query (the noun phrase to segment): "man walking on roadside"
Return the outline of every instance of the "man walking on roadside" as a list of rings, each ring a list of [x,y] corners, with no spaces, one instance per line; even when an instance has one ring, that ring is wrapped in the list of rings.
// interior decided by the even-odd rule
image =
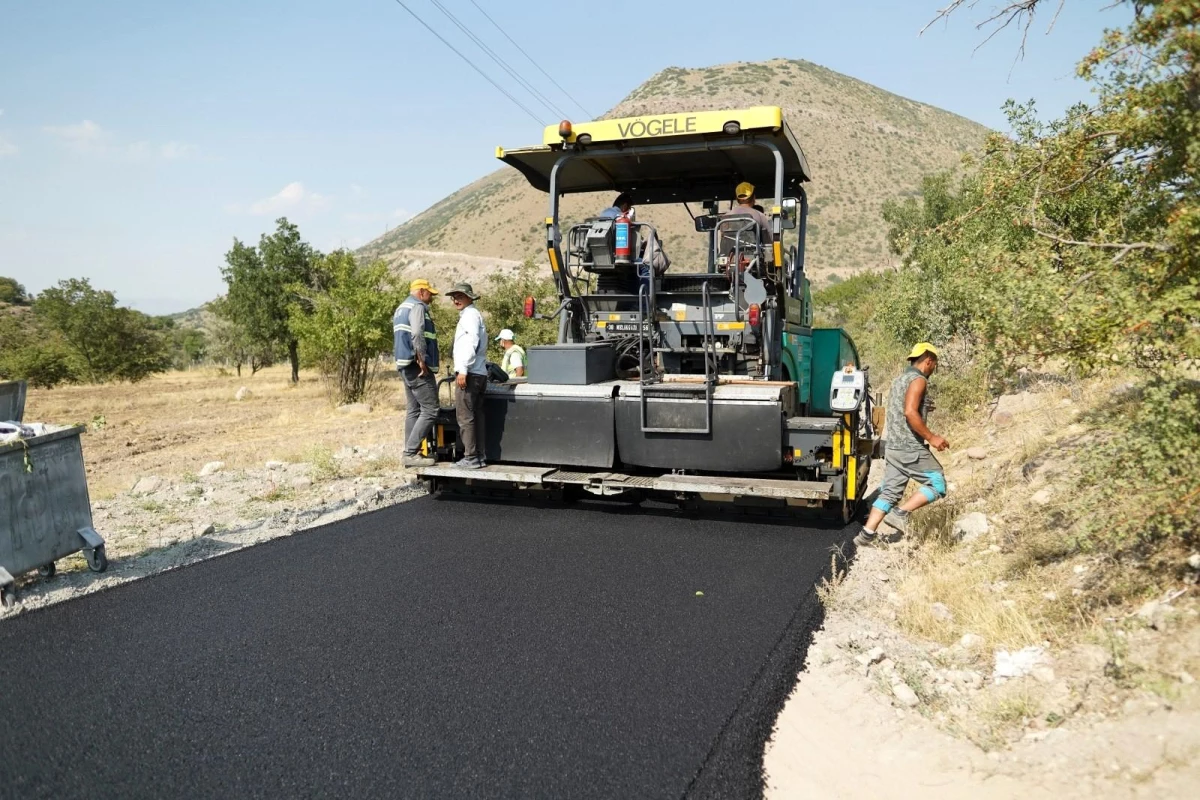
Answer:
[[[526,353],[524,349],[515,344],[513,330],[506,328],[501,330],[496,339],[504,350],[504,355],[500,367],[510,377],[525,377],[525,365]]]
[[[929,450],[930,446],[941,452],[951,447],[944,438],[932,432],[926,425],[928,379],[938,368],[938,351],[931,343],[921,342],[914,346],[908,357],[910,365],[892,384],[887,401],[885,427],[886,443],[885,472],[878,498],[873,504],[866,524],[853,540],[857,546],[873,546],[878,540],[876,532],[881,521],[907,535],[911,512],[945,496],[947,487],[942,466]],[[920,483],[919,491],[895,509],[910,479]]]
[[[421,446],[433,427],[439,409],[435,375],[440,362],[435,327],[427,305],[437,293],[426,279],[418,279],[410,282],[410,294],[396,310],[393,317],[395,364],[404,384],[406,401],[405,439],[402,463],[406,467],[433,466],[436,462],[435,458],[420,454]]]
[[[457,418],[464,457],[455,466],[467,469],[479,469],[485,467],[485,426],[483,398],[487,383],[486,353],[488,340],[483,318],[473,301],[480,299],[469,283],[459,283],[446,293],[460,313],[454,336],[453,357],[456,387],[455,396]]]

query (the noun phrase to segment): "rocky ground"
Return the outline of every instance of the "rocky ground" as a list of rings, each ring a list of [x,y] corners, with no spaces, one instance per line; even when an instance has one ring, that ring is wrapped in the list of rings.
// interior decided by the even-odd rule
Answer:
[[[1078,421],[1090,392],[1061,385],[1004,397],[983,420],[971,420],[949,430],[956,449],[943,457],[954,503],[924,512],[934,522],[904,538],[891,531],[891,545],[858,551],[848,569],[840,553],[832,553],[835,578],[819,589],[827,611],[765,756],[769,797],[867,798],[1168,797],[1191,795],[1200,783],[1200,629],[1200,555],[1192,554],[1179,568],[1180,580],[1160,595],[1112,605],[1098,615],[1081,600],[1108,565],[1103,554],[1082,554],[1024,572],[1013,568],[1025,536],[1033,535],[1029,517],[1070,496],[1069,470],[1044,454],[1084,433]],[[882,477],[877,463],[871,473],[874,484]]]

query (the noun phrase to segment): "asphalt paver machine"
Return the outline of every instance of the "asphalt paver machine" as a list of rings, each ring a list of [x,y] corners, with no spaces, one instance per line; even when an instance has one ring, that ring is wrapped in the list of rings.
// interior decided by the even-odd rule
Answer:
[[[417,470],[434,491],[494,496],[539,495],[663,498],[686,504],[718,503],[750,511],[774,512],[819,506],[849,520],[863,495],[870,461],[880,453],[878,426],[868,378],[852,340],[842,329],[814,329],[810,285],[804,266],[809,164],[777,106],[736,110],[680,113],[549,126],[541,145],[496,153],[549,198],[545,250],[559,297],[557,343],[527,348],[527,378],[489,384],[485,397],[487,467],[471,470],[453,466],[457,439],[453,408],[443,410],[429,445],[441,463]],[[693,264],[669,264],[658,231],[649,221],[660,204],[684,204],[708,253]],[[560,217],[560,201],[568,193],[627,193],[644,221],[611,213],[568,225]],[[762,216],[736,212],[729,199],[740,182],[754,183],[766,203]]]

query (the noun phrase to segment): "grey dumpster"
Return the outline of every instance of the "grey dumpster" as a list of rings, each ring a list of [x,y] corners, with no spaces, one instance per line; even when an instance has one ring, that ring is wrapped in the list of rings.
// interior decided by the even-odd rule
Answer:
[[[0,382],[0,422],[9,421],[21,421],[26,398],[26,383],[22,381],[12,381],[8,382]]]
[[[16,603],[13,589],[14,575],[36,569],[46,578],[54,576],[56,560],[82,551],[91,571],[103,572],[107,566],[103,539],[94,531],[80,436],[85,428],[77,426],[22,440],[0,444],[0,599],[7,608]]]

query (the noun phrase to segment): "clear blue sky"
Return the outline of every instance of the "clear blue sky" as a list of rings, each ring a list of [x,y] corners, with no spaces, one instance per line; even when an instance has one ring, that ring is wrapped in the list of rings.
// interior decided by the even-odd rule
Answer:
[[[356,247],[495,167],[493,147],[536,143],[541,128],[425,30],[393,0],[217,0],[184,4],[158,0],[0,0],[0,271],[37,292],[65,277],[84,277],[149,313],[168,313],[197,305],[221,293],[220,266],[234,236],[254,242],[281,214],[293,219],[316,248]],[[538,0],[477,1],[590,111],[600,115],[659,69],[785,57],[804,59],[1000,129],[1006,98],[1037,99],[1043,111],[1054,115],[1089,92],[1072,70],[1105,29],[1129,19],[1128,7],[1101,12],[1108,0],[1070,0],[1048,38],[1048,14],[1034,23],[1025,60],[1014,63],[1019,35],[1007,32],[973,54],[983,35],[972,28],[995,2],[988,0],[917,37],[945,0],[877,0],[736,4],[712,0],[621,0],[578,5]],[[584,118],[465,0],[440,1],[574,118]],[[404,1],[548,122],[557,120],[489,61],[427,0]]]

